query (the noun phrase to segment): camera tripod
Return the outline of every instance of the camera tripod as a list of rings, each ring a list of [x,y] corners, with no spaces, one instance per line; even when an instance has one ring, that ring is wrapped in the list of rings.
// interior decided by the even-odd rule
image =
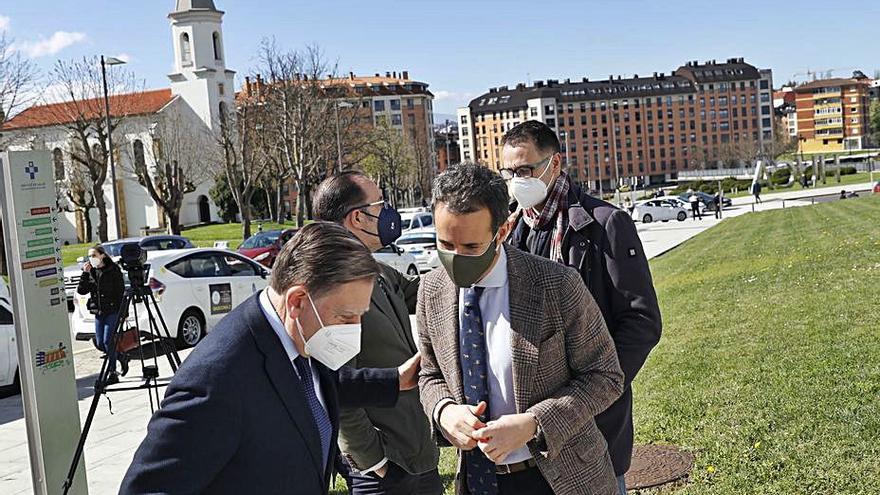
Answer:
[[[159,378],[158,356],[160,352],[166,355],[173,374],[177,371],[181,361],[164,319],[151,289],[143,283],[136,285],[132,283],[125,291],[120,306],[117,323],[112,331],[111,348],[106,350],[101,369],[95,382],[93,398],[67,476],[63,485],[63,494],[67,494],[72,485],[101,396],[106,393],[111,392],[134,390],[146,390],[150,399],[151,414],[160,405],[159,388],[167,385],[171,377]],[[130,310],[134,317],[134,330],[136,334],[136,346],[126,354],[135,355],[140,361],[143,372],[143,382],[136,384],[121,382],[116,386],[108,387],[107,381],[111,373],[109,362],[111,350],[116,352],[128,318]],[[138,321],[138,303],[142,303],[148,318],[149,332],[141,332]],[[151,346],[152,356],[145,356],[142,338],[147,340]]]

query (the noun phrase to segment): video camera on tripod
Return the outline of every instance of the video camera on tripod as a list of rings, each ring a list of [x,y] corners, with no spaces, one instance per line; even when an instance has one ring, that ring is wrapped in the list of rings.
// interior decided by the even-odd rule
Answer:
[[[117,322],[112,334],[112,349],[119,349],[122,340],[124,340],[124,349],[128,354],[137,356],[141,362],[143,382],[120,382],[119,386],[107,387],[110,371],[108,363],[110,352],[105,355],[101,370],[95,382],[93,399],[63,488],[63,493],[67,494],[72,484],[97,407],[100,397],[107,392],[146,389],[150,398],[151,414],[159,406],[160,400],[158,389],[168,384],[170,378],[159,378],[158,356],[163,354],[167,357],[172,373],[176,372],[181,362],[173,340],[151,290],[146,283],[149,270],[147,262],[147,252],[136,243],[122,245],[119,264],[128,275],[128,281],[119,310]],[[138,321],[138,304],[147,314],[150,329],[142,333]],[[133,328],[126,329],[130,312],[133,313]],[[148,341],[149,351],[145,352],[144,340]]]

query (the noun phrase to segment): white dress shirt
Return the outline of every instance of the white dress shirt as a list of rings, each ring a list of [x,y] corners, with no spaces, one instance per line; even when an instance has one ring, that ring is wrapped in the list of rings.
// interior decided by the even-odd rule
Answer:
[[[488,407],[491,421],[505,415],[517,414],[514,394],[512,352],[512,331],[510,319],[508,276],[506,251],[502,248],[495,266],[491,270],[476,286],[484,288],[479,305],[485,328],[488,373],[487,378],[489,396]],[[532,458],[529,448],[526,446],[514,451],[504,460],[502,464],[512,464],[521,462]],[[459,326],[463,325],[464,289],[459,290]]]
[[[270,325],[280,340],[283,347],[288,356],[291,365],[298,377],[299,375],[293,360],[300,356],[291,337],[290,337],[279,316],[269,299],[267,291],[269,289],[264,289],[259,296],[260,306]],[[324,400],[320,385],[319,377],[314,365],[310,358],[307,358],[311,371],[313,385],[319,402],[326,412],[327,408]]]

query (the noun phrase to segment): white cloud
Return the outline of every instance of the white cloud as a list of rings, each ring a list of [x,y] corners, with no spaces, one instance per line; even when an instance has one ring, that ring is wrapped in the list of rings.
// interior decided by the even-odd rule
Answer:
[[[86,40],[86,34],[79,32],[56,31],[50,38],[37,41],[33,41],[15,42],[14,49],[23,53],[31,58],[37,58],[56,54],[68,47]]]
[[[11,20],[9,17],[0,15],[0,33],[3,33],[9,29],[10,22]]]

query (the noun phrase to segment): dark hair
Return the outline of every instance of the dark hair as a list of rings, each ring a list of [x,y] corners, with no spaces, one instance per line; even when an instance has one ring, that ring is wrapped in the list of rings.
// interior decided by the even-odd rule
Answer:
[[[102,245],[101,244],[97,244],[93,246],[90,249],[94,250],[100,254],[105,255],[106,255],[106,251]]]
[[[364,204],[366,200],[366,194],[361,184],[358,183],[358,178],[367,178],[364,174],[358,171],[346,171],[328,177],[318,185],[313,201],[313,216],[317,220],[342,223],[346,215],[353,209]]]
[[[432,208],[435,209],[439,203],[443,203],[449,211],[455,214],[463,214],[476,212],[483,208],[487,208],[491,212],[493,233],[506,221],[508,214],[509,197],[506,183],[497,173],[483,166],[472,163],[461,163],[451,167],[434,180],[432,191]]]
[[[560,146],[559,139],[555,132],[548,126],[540,121],[533,120],[529,120],[515,126],[505,133],[501,142],[502,146],[508,145],[515,146],[525,143],[532,143],[540,152],[551,152],[556,153],[560,152]]]
[[[358,280],[375,277],[379,272],[379,267],[369,250],[343,227],[335,223],[319,221],[306,225],[284,246],[277,257],[273,266],[270,285],[276,293],[282,293],[291,287],[297,285],[305,285],[315,298],[339,285]]]

